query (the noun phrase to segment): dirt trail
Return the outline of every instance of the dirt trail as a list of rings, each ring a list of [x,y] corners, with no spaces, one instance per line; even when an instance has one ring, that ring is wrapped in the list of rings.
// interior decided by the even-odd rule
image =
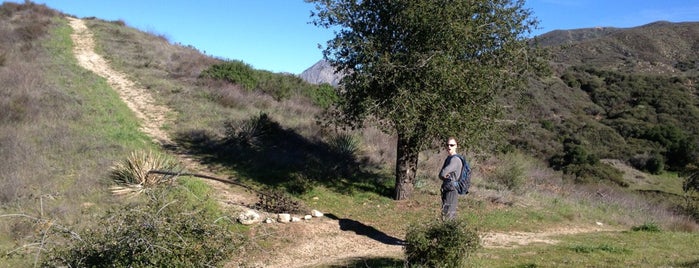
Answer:
[[[339,220],[324,218],[323,219],[293,224],[280,225],[278,232],[291,232],[299,235],[286,250],[268,253],[263,259],[249,260],[247,264],[262,267],[310,267],[323,264],[330,264],[346,259],[365,257],[394,257],[401,258],[403,247],[396,243],[387,243],[352,230],[343,230]],[[167,133],[161,129],[169,120],[175,116],[175,112],[167,107],[156,102],[145,88],[139,86],[128,78],[128,76],[111,68],[108,62],[101,56],[94,52],[94,43],[93,36],[82,20],[69,17],[70,25],[75,31],[71,36],[75,45],[74,54],[81,66],[103,77],[141,121],[141,130],[161,145],[174,146]],[[486,233],[482,235],[483,246],[490,248],[503,248],[523,246],[533,243],[544,243],[551,244],[558,243],[552,237],[559,235],[605,231],[610,229],[594,225],[587,227],[568,228],[538,232]],[[221,182],[205,180],[213,185],[221,204],[250,204],[251,198],[256,198],[245,191]],[[217,177],[188,154],[175,150],[176,155],[187,169],[191,171]]]

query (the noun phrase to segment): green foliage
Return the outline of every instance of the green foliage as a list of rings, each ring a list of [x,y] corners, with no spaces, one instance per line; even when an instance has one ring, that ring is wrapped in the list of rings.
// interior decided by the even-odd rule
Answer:
[[[313,101],[315,103],[322,108],[328,108],[339,100],[338,94],[333,86],[328,84],[322,84],[318,86],[311,88],[309,93],[310,97]]]
[[[695,159],[697,152],[697,145],[695,139],[686,134],[678,127],[674,125],[658,125],[646,131],[646,132],[642,137],[648,140],[653,141],[658,143],[666,149],[665,157],[666,157],[668,165],[677,169],[682,168],[693,161]]]
[[[233,60],[220,64],[214,65],[203,71],[202,70],[201,76],[205,78],[219,79],[228,81],[232,83],[238,84],[249,90],[254,89],[257,85],[258,82],[255,77],[255,70],[250,65],[238,60]]]
[[[565,71],[561,77],[562,81],[572,87],[578,87],[584,90],[595,104],[603,108],[605,118],[600,122],[611,127],[626,140],[626,146],[625,151],[620,151],[621,155],[614,157],[630,159],[636,156],[635,152],[649,152],[652,147],[659,147],[656,151],[662,154],[664,163],[658,163],[659,158],[655,156],[648,163],[635,161],[639,166],[650,172],[659,172],[666,167],[673,170],[678,170],[696,159],[698,145],[695,137],[699,134],[695,122],[699,121],[699,110],[688,86],[687,78],[629,74],[613,71],[601,70],[589,67],[574,67]],[[610,145],[601,144],[606,148]]]
[[[599,159],[595,155],[589,154],[579,140],[570,138],[567,138],[563,144],[564,149],[563,154],[557,155],[551,158],[550,161],[551,166],[555,168],[560,170],[567,166],[574,165],[582,165],[586,164],[593,165],[599,162]]]
[[[661,228],[655,223],[649,222],[647,222],[641,225],[632,227],[631,230],[634,231],[653,232],[661,232]]]
[[[572,176],[574,181],[577,183],[592,183],[602,181],[609,181],[623,187],[627,187],[629,186],[628,182],[624,181],[622,172],[607,164],[599,162],[593,164],[572,164],[564,167],[562,170],[565,174]]]
[[[300,173],[291,173],[289,180],[282,185],[286,190],[288,192],[295,195],[302,195],[309,192],[313,190],[316,184],[313,180]],[[291,207],[290,209],[285,210],[288,211],[292,211]]]
[[[245,240],[234,232],[230,221],[217,219],[210,214],[198,211],[192,206],[183,206],[178,199],[166,198],[165,192],[160,191],[151,195],[151,200],[141,204],[134,204],[110,211],[102,218],[100,228],[87,229],[80,233],[80,239],[74,238],[66,245],[57,245],[43,256],[43,266],[96,267],[190,267],[215,266],[228,259],[242,246]]]
[[[632,157],[629,161],[630,164],[637,169],[641,170],[657,175],[663,172],[665,163],[664,158],[661,154],[657,153],[651,154],[653,155],[647,154],[640,154]]]
[[[460,219],[444,221],[432,221],[422,224],[414,224],[409,227],[406,236],[406,245],[404,249],[408,267],[465,267],[468,263],[470,254],[476,251],[480,246],[480,238],[475,230],[471,227],[467,226],[466,222]]]
[[[261,113],[257,116],[240,121],[230,120],[224,123],[226,143],[236,143],[247,147],[258,148],[264,146],[265,138],[272,134],[271,132],[280,127],[279,124],[271,120],[268,114],[264,113]]]
[[[632,252],[628,249],[614,246],[606,244],[602,244],[604,245],[594,246],[581,245],[571,246],[570,248],[573,252],[580,253],[586,253],[586,254],[598,252],[598,251],[612,253],[628,253]]]
[[[495,133],[493,129],[501,126],[494,121],[501,115],[495,99],[522,88],[526,75],[539,67],[540,53],[528,43],[524,35],[538,23],[524,7],[524,1],[451,1],[447,4],[437,1],[406,0],[389,2],[377,0],[362,1],[346,0],[327,1],[311,0],[316,6],[315,26],[339,29],[324,51],[325,58],[337,71],[348,74],[343,78],[337,108],[327,114],[327,121],[353,127],[361,126],[371,118],[381,126],[383,131],[398,136],[396,183],[413,182],[416,172],[408,169],[417,164],[419,153],[447,136],[456,136],[462,144],[474,144],[485,136]],[[406,199],[412,187],[396,186],[396,199]],[[468,105],[468,110],[459,108]]]
[[[685,193],[698,192],[699,192],[699,169],[694,165],[692,165],[688,167],[688,171],[685,177],[683,184],[683,190]]]
[[[319,85],[313,85],[303,81],[300,77],[289,74],[283,74],[262,70],[257,70],[248,64],[237,60],[232,60],[222,63],[213,65],[201,72],[200,77],[228,81],[226,82],[237,84],[248,90],[255,90],[263,92],[273,97],[277,100],[287,99],[291,96],[295,94],[308,97],[316,104],[322,107],[327,107],[337,100],[337,96],[333,87],[327,84]]]
[[[684,171],[682,175],[684,177],[682,185],[682,189],[684,194],[684,203],[683,207],[686,214],[691,216],[695,221],[699,221],[699,200],[696,196],[699,192],[699,168],[695,165],[691,163]]]
[[[699,62],[695,60],[690,60],[692,61],[678,61],[675,65],[674,67],[684,72],[685,71],[693,70],[698,68],[699,64]]]
[[[330,138],[329,144],[332,150],[346,156],[354,156],[358,153],[360,146],[360,140],[356,137],[351,134],[343,133],[335,135]]]
[[[587,153],[585,148],[579,140],[569,138],[564,141],[564,150],[563,154],[556,155],[549,160],[550,165],[555,169],[563,171],[566,174],[572,176],[575,182],[580,183],[588,183],[600,181],[610,181],[623,187],[629,187],[628,183],[623,180],[623,173],[611,166],[600,162],[596,155]]]
[[[512,191],[516,192],[522,189],[523,186],[526,181],[526,163],[523,155],[512,153],[503,156],[502,162],[497,167],[494,173],[490,178],[490,179]]]

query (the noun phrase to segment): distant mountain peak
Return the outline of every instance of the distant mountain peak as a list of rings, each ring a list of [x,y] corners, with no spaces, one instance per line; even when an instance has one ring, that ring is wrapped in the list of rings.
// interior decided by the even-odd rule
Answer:
[[[325,83],[329,84],[333,86],[338,86],[339,82],[342,77],[342,75],[336,73],[334,69],[328,61],[322,59],[302,72],[299,76],[303,80],[312,84],[321,84]]]

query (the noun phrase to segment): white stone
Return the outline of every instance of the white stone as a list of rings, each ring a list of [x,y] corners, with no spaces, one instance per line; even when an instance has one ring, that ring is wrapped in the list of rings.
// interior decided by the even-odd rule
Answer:
[[[282,214],[278,214],[278,216],[277,221],[282,223],[286,223],[291,221],[291,215],[286,213],[280,213]]]
[[[245,211],[240,213],[238,216],[237,220],[242,224],[246,225],[250,225],[256,223],[260,221],[260,215],[256,212],[252,210],[247,210]]]
[[[597,225],[599,226],[603,226],[604,224],[600,222],[596,222]]]
[[[291,222],[297,222],[301,221],[301,219],[297,217],[292,217],[291,220]]]
[[[274,221],[274,219],[270,218],[266,218],[264,222],[267,223],[273,223]]]
[[[312,216],[310,215],[306,215],[302,218],[305,220],[311,220],[312,218]]]
[[[321,217],[325,215],[321,212],[317,210],[312,210],[311,212],[311,216],[316,217]]]

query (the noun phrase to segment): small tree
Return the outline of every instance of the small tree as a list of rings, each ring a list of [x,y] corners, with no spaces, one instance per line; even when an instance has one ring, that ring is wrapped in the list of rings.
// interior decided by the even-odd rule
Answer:
[[[339,72],[346,74],[340,83],[340,101],[328,116],[338,123],[360,128],[364,122],[373,121],[386,133],[397,135],[397,158],[395,166],[395,200],[407,199],[412,192],[420,152],[436,144],[447,136],[457,136],[462,144],[468,144],[483,137],[496,126],[499,110],[496,100],[508,92],[522,88],[527,76],[525,75],[539,58],[525,36],[537,25],[537,20],[530,18],[531,12],[523,7],[525,1],[495,0],[306,0],[315,4],[317,12],[312,15],[316,26],[337,29],[335,38],[327,42],[323,57]]]

